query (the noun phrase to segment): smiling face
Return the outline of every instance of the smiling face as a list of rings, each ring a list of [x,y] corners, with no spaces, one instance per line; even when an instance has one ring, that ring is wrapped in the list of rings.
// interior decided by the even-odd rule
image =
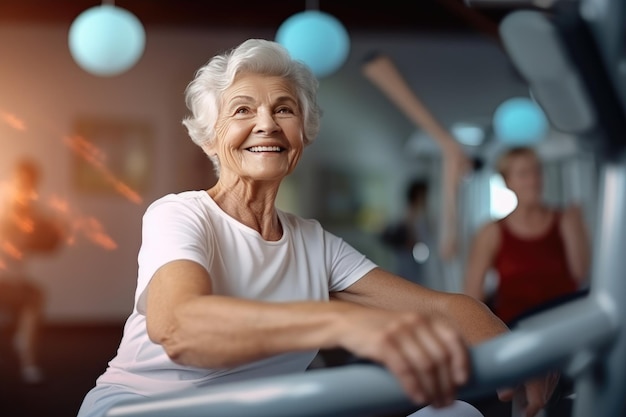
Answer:
[[[282,77],[253,74],[241,74],[222,96],[221,110],[216,123],[216,139],[203,149],[210,155],[217,155],[220,162],[220,179],[226,179],[230,176],[235,176],[239,179],[261,181],[279,181],[294,170],[301,156],[304,146],[303,121],[296,94],[291,84]]]

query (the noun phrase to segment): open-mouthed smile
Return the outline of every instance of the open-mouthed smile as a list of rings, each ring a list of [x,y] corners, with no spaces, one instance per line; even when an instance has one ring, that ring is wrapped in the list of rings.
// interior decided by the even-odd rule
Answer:
[[[277,146],[254,146],[246,149],[249,150],[247,151],[259,153],[264,152],[280,152],[284,151],[284,148]]]

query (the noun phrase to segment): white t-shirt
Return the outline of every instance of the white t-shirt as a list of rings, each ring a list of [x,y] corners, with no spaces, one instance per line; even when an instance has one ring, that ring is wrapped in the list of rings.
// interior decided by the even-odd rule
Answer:
[[[209,369],[178,365],[171,361],[161,346],[150,341],[146,331],[145,312],[145,290],[151,278],[158,268],[171,261],[184,259],[194,261],[206,268],[212,280],[212,288],[215,294],[274,302],[309,300],[328,301],[330,292],[344,290],[374,268],[375,264],[338,237],[324,230],[317,221],[305,219],[280,211],[278,215],[283,228],[283,235],[279,241],[267,241],[256,231],[240,223],[221,210],[205,191],[189,191],[162,197],[149,206],[143,218],[142,244],[138,258],[138,281],[135,296],[135,306],[125,325],[124,332],[116,357],[111,360],[107,369],[97,380],[97,385],[113,385],[138,394],[148,396],[212,384],[304,371],[318,351],[287,353],[228,369]]]

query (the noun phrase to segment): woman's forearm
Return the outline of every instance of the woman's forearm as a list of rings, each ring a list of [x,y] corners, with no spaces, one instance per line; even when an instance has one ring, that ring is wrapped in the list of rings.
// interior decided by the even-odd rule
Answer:
[[[483,303],[470,296],[463,294],[455,294],[449,293],[442,301],[440,308],[442,314],[444,314],[452,320],[463,334],[470,345],[474,345],[490,339],[508,331],[508,327]]]
[[[337,303],[317,302],[275,303],[253,301],[210,295],[196,298],[177,307],[172,324],[159,342],[175,362],[187,365],[206,367],[228,367],[286,352],[309,350],[335,346],[342,323],[341,316],[349,306]]]

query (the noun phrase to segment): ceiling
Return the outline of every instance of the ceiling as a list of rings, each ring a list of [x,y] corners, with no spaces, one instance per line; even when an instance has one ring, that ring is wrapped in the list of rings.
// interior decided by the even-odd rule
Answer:
[[[387,31],[477,31],[495,35],[498,21],[507,13],[506,8],[479,9],[467,6],[463,0],[416,0],[412,2],[404,0],[361,1],[249,0],[228,1],[198,0],[40,0],[1,0],[0,5],[0,23],[47,23],[70,24],[76,16],[88,8],[106,3],[114,4],[132,12],[148,27],[155,25],[178,27],[218,27],[231,28],[244,27],[277,28],[288,16],[307,9],[318,9],[336,16],[349,30]]]

